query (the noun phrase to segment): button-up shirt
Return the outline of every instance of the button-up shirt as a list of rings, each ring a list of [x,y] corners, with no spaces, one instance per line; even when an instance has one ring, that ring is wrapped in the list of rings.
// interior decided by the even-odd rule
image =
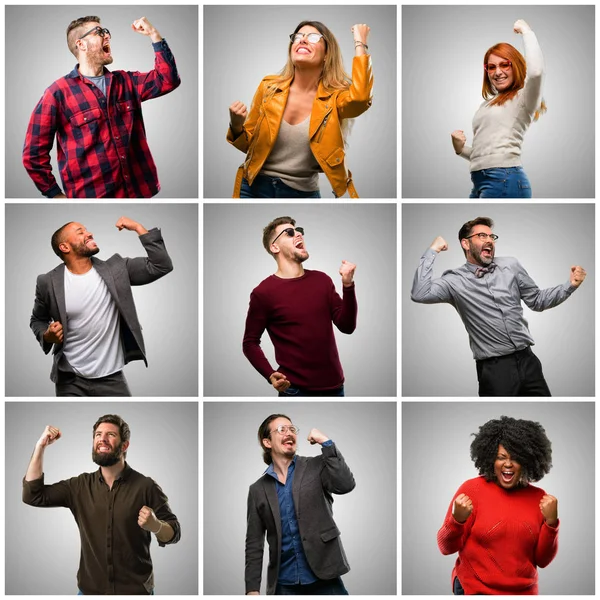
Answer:
[[[478,265],[467,263],[455,269],[445,271],[441,278],[433,279],[433,265],[438,253],[430,248],[423,255],[414,277],[411,295],[413,301],[423,303],[450,303],[458,312],[468,333],[472,352],[476,360],[507,355],[535,344],[523,314],[521,299],[531,310],[540,311],[557,306],[566,300],[576,288],[568,282],[551,288],[540,290],[520,263],[513,257],[499,257],[494,259],[497,268],[479,278],[475,275]]]
[[[44,477],[31,481],[23,480],[23,501],[27,504],[38,507],[51,507],[62,506],[70,509],[79,528],[81,541],[81,557],[77,578],[78,586],[84,595],[150,594],[154,586],[152,563],[150,555],[151,532],[141,529],[137,522],[140,509],[144,506],[152,508],[157,518],[168,523],[176,534],[168,543],[158,542],[160,547],[180,540],[180,526],[176,516],[170,510],[166,496],[156,482],[130,468],[126,463],[124,470],[111,489],[103,479],[100,470],[62,481],[52,485],[44,485]]]
[[[106,95],[92,82],[80,74],[77,65],[72,72],[53,83],[44,93],[30,119],[23,151],[23,163],[34,183],[43,195],[51,198],[62,192],[52,172],[50,153],[56,134],[58,164],[65,196],[81,198],[98,198],[107,197],[122,198],[153,197],[160,189],[156,167],[148,146],[140,102],[169,93],[181,84],[173,55],[164,39],[153,44],[155,55],[155,69],[147,73],[104,70],[106,82]]]

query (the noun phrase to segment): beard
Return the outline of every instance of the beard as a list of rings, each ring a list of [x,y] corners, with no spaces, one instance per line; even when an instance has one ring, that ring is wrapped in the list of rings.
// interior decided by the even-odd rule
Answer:
[[[71,246],[74,253],[81,257],[90,257],[96,254],[100,251],[99,247],[91,248],[87,246],[85,242]]]
[[[493,262],[495,254],[495,250],[492,246],[490,256],[482,256],[481,250],[477,248],[473,245],[471,245],[470,250],[471,254],[476,262],[481,265],[485,266],[489,266]]]
[[[92,458],[95,463],[100,466],[105,467],[109,467],[114,465],[118,463],[123,455],[123,453],[120,446],[113,451],[109,452],[105,452],[99,453],[95,451],[94,446],[92,452]]]
[[[87,61],[90,65],[95,67],[107,65],[112,63],[113,59],[112,54],[107,56],[100,46],[99,49],[91,51],[89,50],[87,54]]]
[[[293,258],[296,262],[301,263],[305,261],[309,258],[309,253],[305,250],[299,250],[295,249],[293,254]]]

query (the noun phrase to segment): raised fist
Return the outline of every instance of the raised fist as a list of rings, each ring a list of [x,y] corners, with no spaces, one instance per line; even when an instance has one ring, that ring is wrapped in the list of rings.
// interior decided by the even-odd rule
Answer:
[[[466,141],[466,137],[463,130],[454,130],[451,134],[452,143],[456,154],[460,154],[465,146]]]
[[[440,236],[439,236],[435,238],[430,247],[434,251],[439,253],[441,251],[447,251],[448,247],[448,245],[444,238]]]
[[[240,101],[235,101],[229,108],[230,121],[232,128],[234,132],[238,132],[242,130],[244,124],[248,114],[246,106]]]
[[[539,506],[543,516],[546,522],[549,526],[556,526],[558,519],[558,503],[557,499],[553,496],[546,494],[541,498]]]
[[[522,34],[527,31],[531,31],[530,27],[524,20],[520,19],[514,23],[513,28],[514,32],[518,34]]]
[[[471,499],[465,494],[459,494],[455,499],[453,506],[452,513],[455,520],[460,523],[464,523],[471,514],[473,510],[473,505]]]
[[[42,435],[39,439],[36,445],[39,447],[44,448],[50,445],[59,439],[60,439],[61,435],[60,430],[54,426],[48,425],[45,429]]]

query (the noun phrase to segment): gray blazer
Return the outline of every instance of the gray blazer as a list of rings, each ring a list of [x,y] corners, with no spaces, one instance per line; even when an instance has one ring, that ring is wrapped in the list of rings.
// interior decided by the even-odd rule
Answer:
[[[296,460],[292,493],[302,544],[309,566],[317,577],[323,580],[332,579],[348,572],[350,568],[340,538],[340,532],[335,523],[332,509],[333,499],[331,494],[346,494],[355,488],[355,479],[334,443],[331,447],[323,447],[321,457],[304,457],[298,456]],[[267,594],[274,594],[279,573],[282,541],[281,520],[275,480],[269,475],[265,474],[250,486],[248,498],[245,573],[246,591],[260,591],[265,531],[269,548],[269,562],[267,574]]]
[[[91,258],[94,267],[105,282],[120,314],[121,339],[123,346],[125,363],[135,360],[143,360],[147,366],[143,337],[135,307],[131,286],[151,283],[173,270],[173,266],[164,244],[160,230],[155,228],[138,237],[148,257],[124,258],[117,253],[104,262],[95,257]],[[29,325],[46,355],[53,347],[53,363],[50,378],[55,384],[58,378],[58,370],[73,372],[63,352],[63,344],[51,344],[43,341],[43,335],[52,321],[60,321],[63,327],[64,340],[68,334],[68,322],[66,312],[64,289],[64,271],[65,267],[64,262],[51,271],[37,277],[35,300]]]

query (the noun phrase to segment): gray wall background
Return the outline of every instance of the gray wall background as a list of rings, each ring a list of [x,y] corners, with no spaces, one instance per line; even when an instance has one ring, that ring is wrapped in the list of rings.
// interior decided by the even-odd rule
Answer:
[[[71,21],[82,16],[97,15],[111,32],[114,62],[108,66],[109,70],[148,71],[154,69],[154,53],[149,38],[132,31],[131,22],[145,15],[168,42],[176,61],[182,84],[170,94],[143,103],[143,115],[149,146],[156,164],[161,187],[158,197],[189,198],[198,196],[198,6],[117,6],[95,5],[45,6],[6,6],[6,87],[5,196],[11,198],[39,198],[40,194],[22,165],[22,150],[30,116],[46,88],[73,69],[77,61],[67,48],[66,29]],[[50,156],[54,175],[62,189],[58,168],[55,143]]]
[[[6,594],[55,595],[73,596],[77,593],[77,575],[80,553],[80,539],[78,529],[70,510],[61,508],[38,509],[22,503],[22,482],[35,444],[48,424],[54,425],[61,430],[62,438],[46,449],[44,463],[45,481],[49,484],[98,469],[91,457],[93,425],[100,416],[112,413],[120,415],[131,427],[131,437],[127,460],[133,469],[154,479],[168,496],[170,507],[179,520],[182,531],[180,542],[160,549],[154,538],[150,545],[155,576],[156,594],[198,594],[198,403],[118,402],[87,403],[77,402],[7,402],[5,406],[6,443],[5,482],[6,531],[5,564]]]
[[[539,594],[566,595],[594,594],[595,468],[594,453],[595,411],[593,402],[469,402],[403,402],[402,411],[402,594],[451,594],[451,573],[458,554],[443,557],[437,546],[436,537],[454,493],[465,480],[477,477],[478,473],[470,459],[469,449],[472,437],[486,421],[504,415],[541,422],[552,444],[554,468],[536,486],[557,497],[561,522],[558,555],[548,567],[539,570]]]
[[[146,256],[136,232],[124,230],[119,232],[115,226],[119,217],[125,215],[139,222],[148,229],[159,227],[174,265],[173,272],[147,286],[134,286],[134,296],[139,320],[142,327],[149,367],[145,367],[143,361],[134,361],[125,366],[124,371],[134,396],[198,396],[198,208],[196,204],[49,204],[7,204],[5,210],[6,241],[5,348],[5,392],[7,396],[55,396],[54,384],[49,379],[52,362],[51,354],[45,355],[28,325],[34,301],[37,275],[53,270],[61,261],[52,251],[50,241],[53,232],[69,221],[81,222],[93,233],[100,249],[97,258],[104,260],[117,253],[124,257]]]
[[[262,230],[269,222],[278,216],[289,216],[306,229],[305,242],[310,257],[304,264],[305,268],[323,271],[331,277],[340,296],[342,291],[339,269],[343,259],[357,264],[355,276],[358,310],[357,330],[351,335],[342,334],[334,327],[341,362],[346,378],[345,388],[347,396],[396,396],[396,205],[350,204],[346,205],[206,204],[204,208],[204,395],[209,396],[276,396],[276,392],[252,366],[242,353],[242,341],[251,290],[277,270],[276,262],[262,247]],[[274,351],[266,330],[260,342],[267,357],[275,366]]]
[[[371,27],[368,43],[372,57],[374,82],[373,103],[369,110],[356,119],[348,141],[346,167],[351,170],[358,194],[363,198],[396,198],[396,187],[397,69],[396,6],[254,6],[204,6],[204,196],[211,198],[231,198],[235,174],[245,155],[225,141],[229,118],[228,107],[238,99],[250,109],[252,99],[262,78],[280,71],[286,63],[289,37],[298,23],[304,20],[319,20],[332,30],[341,48],[346,73],[351,74],[354,45],[350,28],[357,23],[366,23]],[[331,187],[325,175],[320,174],[321,196],[331,198]]]
[[[542,290],[568,281],[571,265],[581,265],[587,270],[587,278],[564,304],[540,313],[533,312],[523,304],[524,314],[535,342],[534,351],[542,363],[546,380],[554,396],[594,396],[595,336],[595,285],[594,204],[486,204],[404,205],[402,214],[403,250],[402,277],[402,374],[404,396],[476,396],[478,388],[475,364],[463,323],[455,309],[449,304],[418,304],[411,301],[410,294],[413,278],[421,256],[437,236],[441,235],[448,243],[450,249],[439,254],[434,265],[434,278],[440,277],[444,271],[464,264],[465,258],[457,238],[459,230],[463,223],[478,216],[490,216],[495,222],[494,231],[500,236],[496,246],[496,256],[515,256]]]
[[[356,488],[348,495],[334,495],[334,517],[352,570],[342,578],[350,595],[396,595],[396,526],[397,522],[396,479],[396,402],[281,402],[204,402],[204,594],[244,594],[244,556],[248,489],[266,470],[257,438],[258,427],[266,417],[275,413],[287,414],[299,429],[297,452],[303,456],[316,456],[321,454],[320,446],[311,446],[306,439],[311,428],[317,428],[335,442],[355,476]],[[268,548],[265,544],[261,593],[265,594]],[[368,449],[375,448],[376,456]]]
[[[546,74],[543,92],[549,110],[526,133],[522,150],[523,165],[530,179],[534,197],[551,198],[593,198],[595,182],[595,117],[594,6],[404,6],[402,10],[402,90],[402,167],[403,179],[402,196],[416,198],[468,198],[471,188],[469,162],[455,155],[449,134],[456,129],[464,129],[468,145],[472,143],[472,118],[482,101],[483,58],[488,48],[501,41],[510,43],[523,53],[523,40],[511,29],[518,18],[524,19],[536,33],[545,58]]]

